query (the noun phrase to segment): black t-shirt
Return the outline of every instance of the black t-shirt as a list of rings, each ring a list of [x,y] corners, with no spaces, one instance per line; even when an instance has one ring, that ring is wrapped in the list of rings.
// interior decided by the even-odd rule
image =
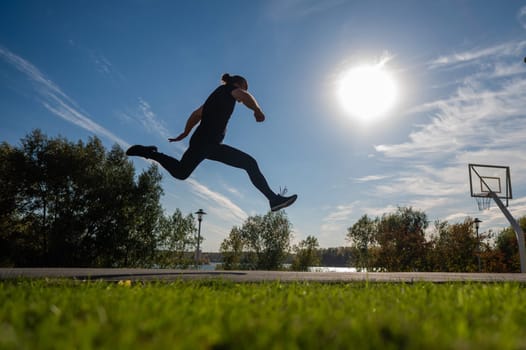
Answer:
[[[204,103],[203,108],[201,121],[192,138],[200,141],[201,142],[221,142],[225,134],[227,124],[234,110],[236,100],[231,94],[237,87],[230,84],[226,84],[220,86],[214,90]]]

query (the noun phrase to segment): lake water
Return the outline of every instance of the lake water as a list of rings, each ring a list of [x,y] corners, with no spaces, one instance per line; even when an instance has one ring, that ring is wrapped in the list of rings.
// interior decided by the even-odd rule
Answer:
[[[328,272],[326,273],[335,272],[357,272],[357,269],[352,267],[325,267],[321,266],[323,267],[309,267],[309,272]],[[202,265],[198,268],[201,270],[206,271],[216,271],[216,266],[220,264],[218,263],[209,263],[211,264]]]
[[[353,267],[309,267],[309,271],[312,272],[357,272],[357,269]]]

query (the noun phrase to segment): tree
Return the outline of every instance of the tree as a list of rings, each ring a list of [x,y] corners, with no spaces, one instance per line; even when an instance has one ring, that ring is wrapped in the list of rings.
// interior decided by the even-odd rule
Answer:
[[[354,266],[352,257],[356,255],[355,252],[357,248],[351,247],[334,247],[332,248],[323,248],[319,249],[321,265],[324,266],[334,266],[341,267]]]
[[[521,272],[520,268],[520,264],[519,249],[516,234],[512,227],[507,227],[498,234],[496,241],[496,250],[502,255],[503,259],[503,263],[506,267],[506,271],[511,272]],[[522,216],[524,217],[519,218],[518,222],[523,231],[526,232],[526,216]],[[526,239],[526,233],[525,236]]]
[[[482,246],[482,239],[477,237],[473,227],[473,219],[467,218],[464,222],[450,225],[446,222],[437,221],[434,226],[438,235],[431,240],[433,248],[431,255],[433,270],[448,272],[471,272],[478,271],[478,259],[481,255],[480,250]]]
[[[220,250],[222,257],[222,268],[226,270],[233,270],[246,269],[247,261],[244,260],[245,255],[243,251],[245,245],[245,241],[242,234],[241,229],[237,227],[233,227],[228,237],[221,243]]]
[[[251,216],[244,222],[241,228],[234,227],[230,233],[229,237],[222,242],[221,247],[221,251],[227,260],[225,267],[232,266],[248,269],[273,270],[280,270],[285,261],[290,250],[291,230],[291,225],[285,213],[281,211],[279,212],[270,212],[264,216]],[[242,250],[243,254],[238,253]]]
[[[427,268],[426,264],[428,247],[425,237],[425,230],[428,226],[427,215],[423,212],[414,210],[410,207],[399,207],[395,213],[388,214],[384,214],[378,222],[375,240],[379,246],[377,261],[375,263],[377,267],[382,268],[388,271],[421,271]]]
[[[8,144],[4,142],[0,144],[0,239],[0,266],[8,266],[13,264],[12,258],[17,248],[16,242],[17,240],[17,233],[22,230],[21,224],[18,219],[20,208],[19,206],[21,185],[20,178],[17,173],[18,166],[21,162],[20,158],[21,154]]]
[[[194,261],[189,251],[195,249],[196,243],[196,239],[195,235],[197,231],[193,215],[190,214],[184,217],[180,210],[178,209],[170,216],[161,218],[161,225],[159,235],[159,247],[158,256],[156,260],[157,265],[162,268],[170,267],[171,268],[186,268],[191,265]]]
[[[369,269],[375,266],[374,258],[371,254],[370,248],[376,244],[376,238],[378,230],[379,219],[372,220],[367,215],[363,215],[352,227],[348,228],[347,238],[351,243],[352,247],[356,248],[355,253],[352,257],[352,265],[359,270],[364,269]]]
[[[317,238],[313,236],[307,236],[305,240],[300,241],[298,245],[294,247],[295,255],[294,259],[291,266],[291,270],[298,271],[308,271],[308,268],[314,266],[318,266],[320,262],[319,248],[319,244]]]
[[[257,262],[256,269],[269,270],[280,270],[290,250],[291,230],[291,225],[284,211],[278,212],[270,212],[264,216],[257,216],[249,218],[243,226],[242,231],[247,243],[249,251],[255,252],[257,257]]]
[[[3,143],[0,147],[0,177],[2,196],[0,203],[0,255],[0,263],[4,265],[27,266],[141,266],[150,265],[157,245],[156,234],[159,218],[162,212],[159,202],[162,191],[160,184],[161,177],[154,165],[140,175],[136,183],[134,167],[117,144],[108,153],[98,138],[90,138],[87,143],[80,141],[73,143],[61,137],[49,138],[39,130],[35,130],[21,140],[20,148]]]

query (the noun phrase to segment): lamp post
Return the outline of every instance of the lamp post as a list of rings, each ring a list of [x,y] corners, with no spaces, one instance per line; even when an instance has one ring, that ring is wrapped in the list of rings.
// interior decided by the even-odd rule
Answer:
[[[480,250],[479,231],[479,225],[482,221],[480,219],[476,218],[475,217],[474,222],[476,230],[477,242],[477,255],[478,265],[478,269],[479,273],[481,270],[480,254]]]
[[[199,268],[200,254],[200,241],[201,223],[204,215],[206,215],[206,212],[203,211],[203,209],[199,209],[195,214],[197,215],[199,224],[198,225],[198,231],[197,246],[195,254],[195,257],[196,267]]]

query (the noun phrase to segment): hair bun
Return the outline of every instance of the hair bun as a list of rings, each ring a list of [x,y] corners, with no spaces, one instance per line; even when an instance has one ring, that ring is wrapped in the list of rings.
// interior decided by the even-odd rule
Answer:
[[[231,80],[232,77],[227,73],[223,74],[221,79],[223,82],[228,84]]]

